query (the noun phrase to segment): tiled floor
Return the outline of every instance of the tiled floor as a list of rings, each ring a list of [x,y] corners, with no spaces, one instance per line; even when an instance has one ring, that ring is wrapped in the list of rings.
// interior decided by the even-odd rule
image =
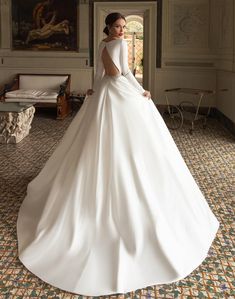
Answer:
[[[194,298],[235,298],[235,279],[234,274],[235,266],[233,241],[234,243],[234,212],[233,207],[234,203],[235,169],[235,141],[232,135],[215,119],[209,119],[207,129],[197,128],[193,135],[189,134],[187,124],[180,130],[171,132],[187,164],[214,212],[221,224],[217,235],[206,259],[190,276],[178,282],[166,285],[159,285],[117,296],[106,296],[110,298],[166,298],[170,299],[175,298],[189,299]],[[63,121],[57,121],[50,116],[37,114],[34,120],[30,135],[16,145],[0,145],[0,298],[82,298],[82,296],[67,293],[48,285],[32,274],[21,264],[17,257],[16,218],[20,205],[25,195],[27,184],[40,170],[53,151],[70,122],[72,118],[70,117]]]

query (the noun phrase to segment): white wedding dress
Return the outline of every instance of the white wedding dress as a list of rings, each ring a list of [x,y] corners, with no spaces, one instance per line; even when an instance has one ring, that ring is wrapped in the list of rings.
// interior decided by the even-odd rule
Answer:
[[[19,258],[28,269],[44,281],[61,289],[78,294],[94,296],[128,292],[151,285],[170,283],[184,278],[200,265],[205,258],[218,229],[219,223],[189,171],[163,120],[153,102],[142,95],[144,91],[129,70],[127,62],[127,42],[121,39],[100,43],[96,75],[93,88],[95,92],[87,98],[70,125],[59,145],[37,177],[29,183],[26,196],[20,209],[17,224]],[[114,64],[122,75],[112,76],[104,75],[104,67],[101,54],[105,46]]]

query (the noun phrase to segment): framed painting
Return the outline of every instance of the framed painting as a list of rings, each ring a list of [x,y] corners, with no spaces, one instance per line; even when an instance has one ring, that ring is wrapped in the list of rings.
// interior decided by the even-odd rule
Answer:
[[[60,51],[76,51],[78,48],[77,41],[78,7],[77,0],[69,0],[65,1],[57,0],[12,0],[12,50],[37,50]]]

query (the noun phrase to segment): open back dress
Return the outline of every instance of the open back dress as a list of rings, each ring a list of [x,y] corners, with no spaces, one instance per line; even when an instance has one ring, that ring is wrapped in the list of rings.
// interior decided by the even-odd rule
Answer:
[[[200,265],[205,258],[218,229],[219,223],[191,174],[153,101],[143,96],[144,90],[134,77],[128,68],[127,43],[123,38],[107,42],[101,41],[98,52],[97,69],[93,87],[94,93],[86,98],[80,110],[74,118],[58,146],[37,177],[29,183],[26,196],[19,211],[17,226],[19,257],[23,264],[33,273],[46,282],[61,289],[83,295],[95,296],[129,292],[152,285],[170,283],[184,278]],[[115,70],[115,75],[106,74],[105,65],[111,66],[111,73]]]

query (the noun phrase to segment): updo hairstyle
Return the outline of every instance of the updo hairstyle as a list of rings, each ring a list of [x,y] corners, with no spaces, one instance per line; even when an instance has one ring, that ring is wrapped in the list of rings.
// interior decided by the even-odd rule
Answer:
[[[120,13],[116,12],[112,13],[110,13],[110,14],[106,16],[105,21],[106,26],[105,27],[103,30],[103,32],[107,35],[109,35],[109,31],[108,26],[110,26],[111,27],[113,23],[119,19],[124,19],[122,20],[126,21],[125,17]]]

